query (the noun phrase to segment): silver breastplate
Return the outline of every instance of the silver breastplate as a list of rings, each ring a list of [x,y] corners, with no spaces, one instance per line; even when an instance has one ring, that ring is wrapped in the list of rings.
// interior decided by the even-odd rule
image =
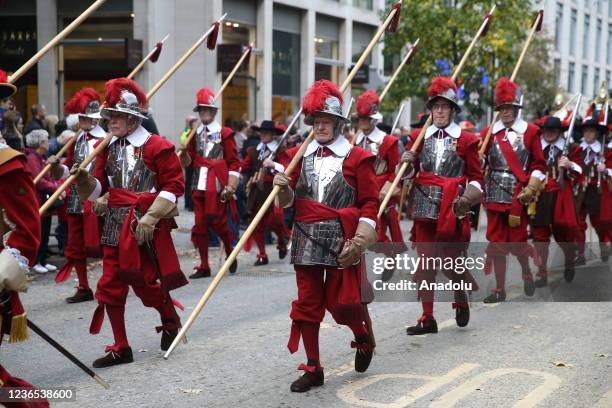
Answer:
[[[446,134],[440,143],[434,135],[424,140],[423,148],[419,156],[420,166],[420,170],[428,172],[444,177],[454,178],[463,176],[465,173],[465,165],[464,160],[459,157],[457,153],[457,140]],[[442,188],[435,186],[427,186],[415,185],[413,196],[412,206],[413,216],[416,218],[421,218],[438,219],[439,214],[439,210],[442,194]]]
[[[80,165],[93,149],[93,145],[98,141],[93,138],[88,141],[86,135],[83,136],[79,137],[75,143],[74,148],[73,164]],[[79,199],[76,187],[74,184],[70,188],[70,192],[67,201],[67,214],[83,214],[83,206]],[[91,169],[95,168],[95,159],[85,168],[91,172]]]
[[[337,255],[340,251],[343,243],[343,234],[340,219],[311,223],[295,222],[300,226],[293,228],[291,251],[291,263],[302,265],[322,265],[337,266]],[[339,166],[339,170],[333,174],[320,174],[315,168],[315,153],[303,158],[300,177],[296,186],[296,197],[316,201],[336,209],[351,207],[355,204],[356,192],[354,188],[347,183],[342,172],[342,164]],[[319,182],[324,177],[332,177],[323,189],[319,189]]]
[[[582,149],[581,154],[582,160],[584,164],[583,175],[592,178],[596,176],[596,171],[595,166],[600,162],[601,158],[601,153],[596,153],[587,147],[586,149]]]
[[[219,132],[211,133],[207,134],[203,131],[197,135],[196,140],[196,149],[199,155],[205,158],[215,160],[221,160],[224,158],[223,153],[223,146],[221,142],[221,133]]]
[[[488,154],[489,172],[485,178],[485,201],[511,204],[513,193],[518,181],[512,172],[500,148],[497,138],[493,137],[491,148]],[[526,171],[530,158],[530,151],[526,148],[522,135],[518,135],[514,140],[512,147],[517,156],[523,170]]]
[[[550,146],[544,148],[544,156],[546,161],[547,167],[547,173],[551,178],[555,175],[557,171],[556,169],[558,160],[561,156],[563,152],[562,150],[553,145],[548,145]]]
[[[122,140],[118,140],[109,147],[105,171],[109,179],[110,186],[114,188],[121,188],[136,193],[143,193],[155,191],[156,183],[156,174],[147,167],[144,162],[144,149],[146,149],[146,142],[140,147],[135,147],[129,143],[125,144]],[[129,211],[129,207],[110,207],[107,211],[102,233],[101,241],[102,245],[117,246],[119,239],[122,226]]]

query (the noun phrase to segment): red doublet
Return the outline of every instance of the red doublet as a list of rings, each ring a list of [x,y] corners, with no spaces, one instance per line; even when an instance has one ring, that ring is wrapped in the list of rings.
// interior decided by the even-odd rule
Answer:
[[[97,217],[93,212],[93,203],[87,200],[82,203],[83,209],[83,214],[77,214],[67,213],[66,218],[68,229],[68,236],[67,245],[64,252],[67,260],[56,276],[56,282],[61,283],[68,279],[73,266],[77,269],[77,274],[79,278],[79,288],[85,289],[89,287],[87,280],[86,263],[86,257],[97,258],[102,257],[102,248],[100,242],[101,224],[103,220]],[[74,148],[67,150],[66,158],[64,165],[70,169],[74,164]],[[103,139],[99,139],[94,145],[96,148]],[[70,187],[66,194],[71,194]],[[88,134],[88,138],[93,137]]]
[[[438,220],[416,218],[414,222],[415,226],[413,237],[414,242],[469,242],[470,236],[469,217],[464,217],[462,221],[457,219],[452,212],[452,201],[457,198],[459,184],[468,183],[474,181],[483,186],[483,178],[478,151],[479,139],[475,135],[462,130],[457,142],[456,153],[465,163],[464,176],[456,179],[438,176],[430,173],[420,171],[420,165],[418,156],[422,150],[424,143],[420,144],[416,152],[417,158],[414,164],[415,171],[414,185],[437,185],[443,187],[442,200]],[[436,234],[424,233],[426,229],[430,231],[431,227],[416,228],[417,223],[427,223],[435,225]],[[420,130],[414,130],[411,135],[411,140],[416,140]]]
[[[175,248],[169,231],[176,226],[173,219],[163,219],[157,224],[153,244],[157,257],[161,277],[159,277],[144,247],[140,247],[136,242],[130,227],[135,220],[134,210],[138,209],[144,214],[158,193],[149,193],[135,194],[120,188],[111,188],[105,168],[108,152],[108,146],[98,157],[92,174],[102,186],[101,194],[109,193],[109,208],[122,207],[131,207],[130,212],[124,221],[118,246],[103,246],[103,272],[97,286],[96,297],[100,304],[94,315],[90,332],[95,335],[101,328],[103,317],[103,304],[120,307],[125,304],[129,285],[146,306],[167,310],[170,300],[164,294],[188,283],[181,270]],[[172,144],[153,133],[143,146],[143,159],[146,167],[155,173],[155,185],[157,191],[165,191],[177,197],[182,196],[184,189],[183,172]]]
[[[355,333],[362,332],[363,310],[361,292],[364,277],[360,266],[344,269],[319,265],[294,265],[298,290],[297,299],[293,301],[290,316],[293,321],[288,347],[292,353],[297,350],[300,334],[304,332],[304,326],[310,324],[320,324],[327,309],[339,324],[348,325]],[[356,190],[356,199],[355,206],[336,210],[314,201],[302,199],[295,199],[296,219],[307,223],[340,217],[345,239],[353,238],[360,217],[375,220],[379,204],[377,187],[373,166],[374,156],[362,148],[352,147],[342,166],[342,173],[347,183]],[[291,178],[291,187],[295,190],[301,167],[300,162]],[[288,151],[287,161],[298,150]]]
[[[228,207],[231,214],[236,214],[236,203],[231,199],[227,204],[220,201],[219,191],[217,191],[216,181],[218,180],[222,190],[227,184],[230,171],[239,171],[240,166],[234,134],[230,128],[221,127],[221,143],[223,147],[223,159],[215,160],[205,158],[197,153],[196,139],[197,135],[190,140],[187,150],[192,160],[191,167],[207,167],[207,176],[206,191],[193,190],[192,194],[194,206],[194,224],[192,228],[191,241],[198,250],[200,255],[200,268],[208,268],[208,253],[209,229],[214,230],[224,243],[226,254],[230,253],[232,246],[233,235],[228,226]]]
[[[6,247],[19,250],[21,255],[26,258],[30,266],[33,265],[40,241],[41,232],[37,193],[33,184],[31,175],[26,169],[26,157],[9,148],[0,149],[0,208],[3,213],[3,217],[10,222],[11,231],[6,242]],[[17,292],[11,292],[11,301],[0,307],[0,316],[7,318],[12,316],[11,338],[19,341],[23,339],[25,334],[12,333],[17,330],[16,319],[25,320],[25,314]],[[34,388],[31,384],[19,378],[11,376],[0,364],[0,387],[13,387]],[[49,407],[47,400],[36,403],[17,403],[3,402],[8,408],[34,407]],[[3,326],[0,328],[0,342],[4,334]],[[2,241],[0,243],[0,249],[4,249]],[[20,326],[25,326],[25,321]]]

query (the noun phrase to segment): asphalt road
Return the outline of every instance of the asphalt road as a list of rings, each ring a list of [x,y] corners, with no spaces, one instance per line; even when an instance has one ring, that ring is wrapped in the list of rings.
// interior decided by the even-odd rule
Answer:
[[[354,352],[350,349],[351,333],[346,327],[338,326],[327,315],[320,332],[322,364],[326,375],[325,385],[303,395],[289,392],[289,384],[301,374],[295,368],[305,359],[302,348],[293,356],[286,349],[290,326],[290,303],[296,293],[294,273],[286,261],[279,260],[274,247],[269,246],[270,264],[264,267],[251,267],[255,254],[241,253],[237,275],[226,277],[188,334],[188,344],[181,344],[166,361],[159,348],[160,337],[153,328],[160,323],[156,311],[144,307],[132,292],[128,298],[126,323],[135,363],[96,370],[112,387],[106,391],[34,334],[27,343],[1,345],[0,360],[9,371],[41,387],[75,387],[77,402],[53,403],[52,406],[85,407],[467,407],[612,407],[612,309],[609,303],[540,302],[536,301],[508,302],[487,307],[477,300],[472,303],[472,318],[467,328],[457,328],[450,303],[435,304],[440,333],[411,338],[405,334],[405,326],[414,324],[421,311],[417,303],[374,303],[371,307],[378,346],[370,369],[365,374],[356,373],[352,366]],[[63,299],[73,293],[72,284],[55,285],[52,275],[39,276],[23,300],[30,318],[87,364],[104,354],[104,346],[112,343],[112,333],[107,319],[100,334],[92,337],[88,332],[95,302],[68,305]],[[185,319],[212,279],[200,279],[172,293],[187,307],[180,315]],[[188,231],[183,229],[175,234],[184,270],[188,272],[196,261],[190,247]],[[102,271],[98,265],[88,273],[94,283]],[[590,275],[579,271],[574,285],[581,285]],[[218,259],[217,250],[211,249],[211,259]]]

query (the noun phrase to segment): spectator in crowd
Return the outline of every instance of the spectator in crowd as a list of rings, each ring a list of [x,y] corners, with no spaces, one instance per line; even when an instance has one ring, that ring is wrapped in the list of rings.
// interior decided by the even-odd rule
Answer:
[[[250,146],[255,147],[260,143],[260,138],[258,133],[254,129],[252,125],[247,128],[246,134],[247,138],[243,143],[242,148],[239,153],[241,157],[245,157],[247,150]],[[246,174],[245,177],[250,179],[250,175]]]
[[[3,120],[4,126],[3,133],[7,144],[12,148],[19,151],[24,151],[24,144],[22,130],[23,132],[23,120],[21,116],[18,111],[12,110],[6,110],[3,115]]]
[[[45,125],[45,129],[49,132],[49,149],[47,155],[55,154],[59,151],[60,147],[56,140],[56,127],[59,122],[59,119],[57,115],[47,115],[44,121]]]
[[[48,130],[45,126],[45,118],[47,114],[46,107],[42,104],[34,104],[31,108],[32,118],[27,124],[24,131],[26,135],[33,130],[39,129]]]
[[[13,101],[12,98],[6,98],[2,100],[0,100],[0,130],[4,130],[4,115],[6,112],[13,111],[15,110],[15,106]]]
[[[247,139],[246,133],[249,125],[245,120],[241,120],[236,123],[234,130],[235,130],[234,137],[235,138],[238,152],[242,154],[242,148],[244,143]],[[245,157],[241,154],[240,159]]]
[[[33,177],[39,174],[46,164],[46,160],[45,155],[47,154],[49,145],[49,136],[47,131],[43,129],[36,129],[26,134],[25,138],[26,142],[27,168]],[[51,225],[51,217],[50,212],[63,204],[59,199],[54,206],[45,214],[41,218],[41,241],[35,265],[32,270],[41,274],[56,271],[57,267],[47,262],[48,254],[48,247]],[[39,204],[42,205],[56,190],[59,186],[59,181],[55,181],[49,172],[35,184],[39,199]]]
[[[193,200],[191,196],[192,188],[193,167],[188,165],[185,169],[185,192],[184,196],[185,204],[185,209],[189,211],[193,211]],[[179,138],[179,142],[182,147],[186,144],[189,134],[196,124],[198,119],[193,115],[188,115],[185,120],[185,125],[184,129]]]

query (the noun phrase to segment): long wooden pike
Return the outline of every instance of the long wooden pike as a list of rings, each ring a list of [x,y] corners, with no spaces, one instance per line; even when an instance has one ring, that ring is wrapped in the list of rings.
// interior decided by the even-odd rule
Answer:
[[[236,63],[232,70],[219,89],[215,94],[214,101],[217,101],[220,97],[225,89],[229,84],[241,66],[247,58],[249,58],[255,43],[251,43],[244,52],[240,58]],[[189,133],[184,144],[188,145],[194,136],[197,129],[200,125],[202,121],[198,120]]]
[[[470,44],[456,68],[451,78],[455,80],[463,68],[467,61],[470,54],[478,40],[485,35],[489,27],[491,18],[497,6],[494,5],[484,19],[475,36],[472,40]],[[378,217],[381,217],[392,196],[392,193],[398,185],[400,180],[407,169],[407,163],[403,163],[397,173],[389,190],[383,200],[379,208]],[[413,144],[410,150],[415,153],[423,139],[426,129],[431,125],[432,117],[430,114],[427,120]]]
[[[521,66],[529,46],[532,40],[535,33],[541,29],[543,18],[543,10],[539,10],[533,23],[530,32],[515,66],[511,75],[510,80],[514,82]],[[482,158],[485,152],[490,139],[492,134],[493,125],[497,122],[499,115],[499,111],[496,111],[490,124],[488,130],[482,143],[479,150],[479,153]]]
[[[82,13],[50,41],[33,56],[28,61],[9,77],[9,83],[13,84],[44,56],[49,50],[55,46],[75,29],[90,15],[103,4],[107,0],[96,0],[93,4]]]
[[[409,51],[406,55],[402,60],[381,92],[378,99],[382,102],[382,101],[389,91],[392,85],[397,78],[402,69],[405,65],[410,63],[416,51],[420,39],[419,37],[411,47]],[[352,141],[353,146],[355,144],[357,139],[356,134]],[[397,125],[397,120],[401,114],[401,110],[396,119],[396,123]],[[403,110],[403,104],[401,108]]]
[[[186,322],[164,355],[164,359],[167,359],[193,324],[207,302],[214,292],[245,244],[252,234],[254,230],[272,204],[279,191],[279,186],[274,186],[271,192],[230,254],[201,298]],[[343,94],[355,76],[358,70],[363,64],[384,32],[394,19],[399,12],[401,4],[401,0],[399,0],[393,7],[391,11],[351,70],[339,89]],[[285,174],[290,175],[298,164],[302,157],[307,147],[313,138],[312,130],[310,134],[306,139],[297,152],[286,169]],[[396,20],[393,24],[398,24]]]
[[[199,38],[196,42],[170,69],[153,87],[147,94],[147,99],[150,99],[160,88],[196,50],[207,38],[213,31],[218,30],[221,22],[227,14],[227,12],[217,20],[203,36]],[[39,214],[44,214],[66,189],[69,187],[76,177],[76,175],[72,174],[65,180],[55,192],[39,209]],[[105,149],[112,139],[112,135],[108,134],[104,140],[84,159],[79,166],[79,169],[86,169],[89,164]]]
[[[163,39],[154,46],[151,50],[127,76],[128,79],[132,79],[143,67],[147,61],[151,60],[154,63],[157,59],[161,51],[163,45],[169,36],[169,33]]]

